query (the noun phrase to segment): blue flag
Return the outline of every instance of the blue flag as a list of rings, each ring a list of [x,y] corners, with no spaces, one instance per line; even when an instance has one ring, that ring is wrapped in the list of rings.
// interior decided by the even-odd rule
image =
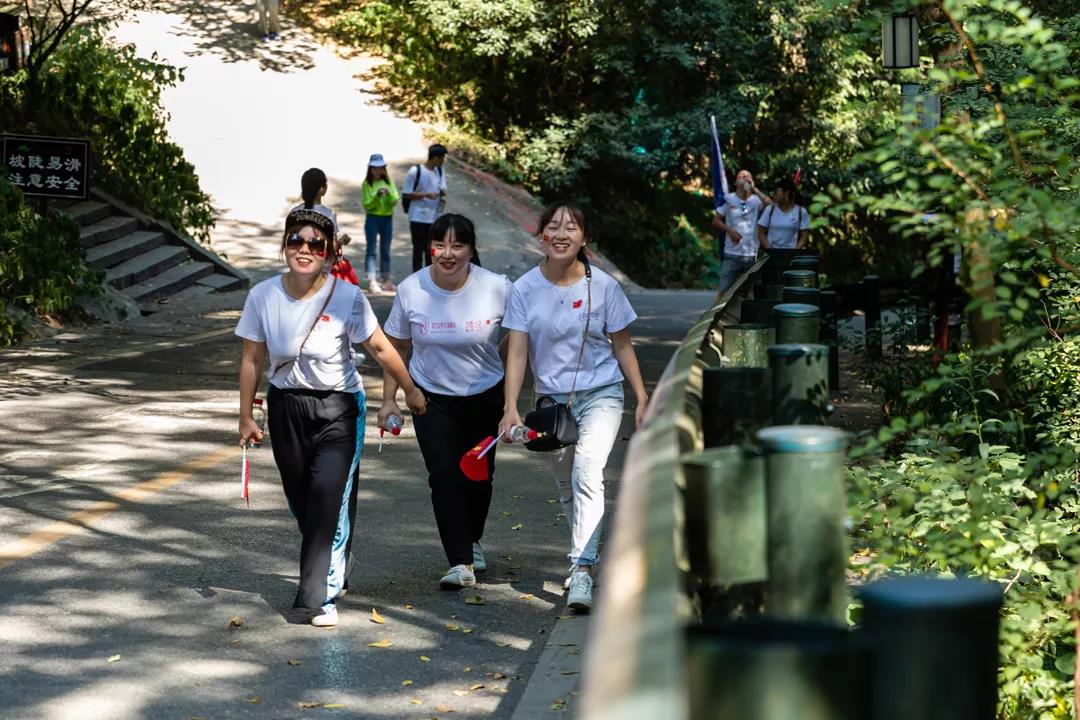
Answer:
[[[725,203],[725,197],[729,190],[716,127],[715,116],[710,116],[711,134],[710,160],[713,192],[714,196],[714,207],[718,214]]]

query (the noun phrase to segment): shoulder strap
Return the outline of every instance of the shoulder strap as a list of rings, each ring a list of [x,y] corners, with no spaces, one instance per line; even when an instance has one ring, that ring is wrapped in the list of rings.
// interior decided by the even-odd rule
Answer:
[[[584,352],[586,347],[590,322],[591,308],[591,290],[592,274],[591,267],[587,259],[584,262],[586,277],[587,289],[587,298],[586,319],[584,327],[582,342],[572,382],[572,385],[567,404],[572,409],[577,377],[582,365]]]
[[[767,231],[771,229],[771,223],[773,219],[773,210],[775,206],[775,203],[769,205],[766,209],[768,213],[768,218],[766,228]]]
[[[415,193],[419,185],[421,174],[421,164],[415,165],[416,173],[414,180],[414,184],[412,190],[413,193]]]

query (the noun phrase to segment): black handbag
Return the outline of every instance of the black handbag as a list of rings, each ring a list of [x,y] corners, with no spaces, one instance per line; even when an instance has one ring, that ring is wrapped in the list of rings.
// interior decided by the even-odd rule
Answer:
[[[577,376],[581,367],[588,335],[591,307],[591,269],[589,262],[584,261],[587,287],[587,299],[586,318],[581,347],[567,404],[560,403],[548,396],[542,396],[537,399],[535,409],[524,417],[525,426],[538,433],[538,437],[524,444],[527,450],[539,452],[554,451],[577,443],[579,436],[577,423],[572,414],[572,410]]]

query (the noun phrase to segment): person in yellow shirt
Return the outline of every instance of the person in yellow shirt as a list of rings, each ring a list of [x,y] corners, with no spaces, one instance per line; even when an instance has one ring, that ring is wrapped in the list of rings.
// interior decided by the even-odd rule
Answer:
[[[366,212],[365,231],[367,242],[365,265],[369,293],[394,292],[396,288],[390,278],[390,245],[392,237],[392,220],[394,211],[399,198],[399,192],[389,177],[385,158],[380,154],[373,154],[369,160],[366,177],[362,185],[363,204]],[[376,278],[376,241],[378,237],[379,279]]]

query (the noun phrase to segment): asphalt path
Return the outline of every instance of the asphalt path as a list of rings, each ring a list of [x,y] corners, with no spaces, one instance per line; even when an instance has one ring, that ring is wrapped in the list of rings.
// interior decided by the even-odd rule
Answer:
[[[566,611],[562,591],[568,535],[544,456],[500,447],[491,512],[484,540],[490,567],[474,591],[441,592],[436,584],[445,567],[411,424],[380,452],[373,424],[379,402],[378,371],[364,367],[369,403],[351,586],[336,630],[300,624],[289,610],[297,582],[298,533],[286,507],[268,446],[252,452],[254,475],[249,509],[238,498],[240,458],[234,444],[238,343],[231,333],[243,295],[239,292],[185,313],[148,319],[138,325],[69,333],[0,354],[0,632],[4,661],[0,665],[0,718],[352,718],[511,717],[556,624],[588,622]],[[646,376],[652,384],[693,320],[709,305],[710,293],[643,292],[630,295],[641,319],[633,326]],[[610,516],[632,418],[628,411],[607,472]],[[373,299],[380,319],[389,311],[389,298]],[[373,608],[385,622],[372,622]]]

